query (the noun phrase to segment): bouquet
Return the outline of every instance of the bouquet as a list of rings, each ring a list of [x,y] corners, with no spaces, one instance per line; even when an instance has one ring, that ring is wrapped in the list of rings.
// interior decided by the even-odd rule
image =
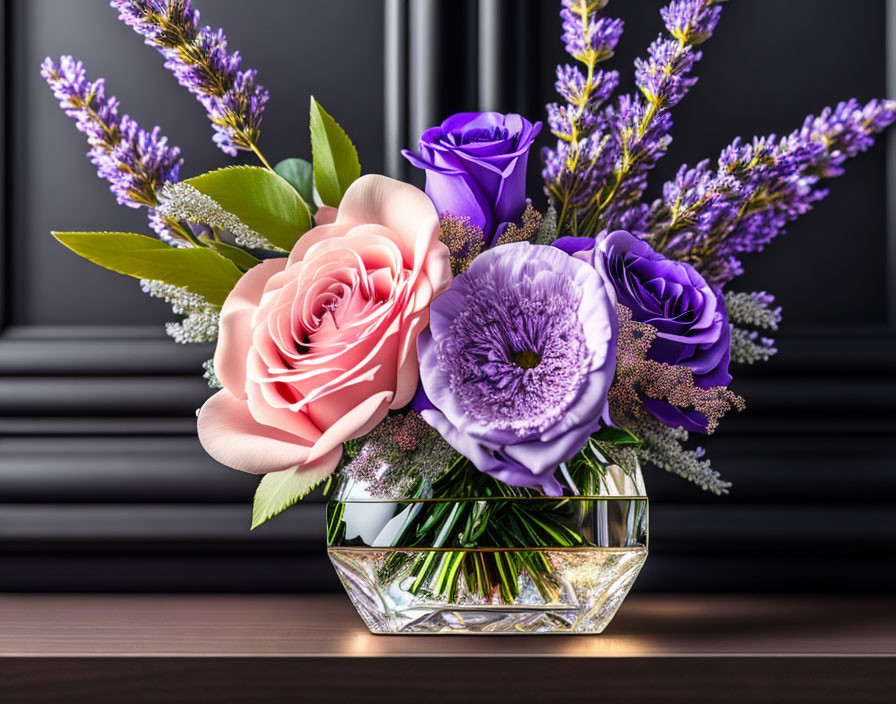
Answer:
[[[313,97],[310,112],[312,159],[288,158],[271,165],[258,146],[267,93],[228,45],[223,32],[202,25],[189,0],[111,0],[121,19],[164,57],[166,67],[206,108],[217,147],[230,156],[252,151],[260,166],[232,166],[181,180],[183,159],[156,127],[146,132],[73,58],[47,59],[41,72],[90,144],[89,156],[122,205],[146,210],[151,234],[55,232],[60,243],[103,267],[137,278],[144,292],[168,302],[179,319],[166,327],[177,343],[217,343],[204,375],[215,392],[198,411],[198,437],[211,456],[229,467],[260,475],[251,526],[259,526],[335,476],[338,498],[328,511],[328,543],[407,548],[377,557],[374,566],[349,565],[340,573],[345,583],[400,574],[404,591],[453,603],[464,597],[482,605],[519,599],[526,578],[543,604],[558,597],[557,562],[534,549],[604,545],[581,530],[584,511],[573,499],[644,495],[639,464],[655,465],[720,495],[730,488],[688,436],[712,433],[725,413],[745,405],[730,388],[732,366],[769,359],[782,313],[770,293],[731,290],[744,253],[759,251],[828,192],[822,185],[896,118],[894,102],[849,100],[809,118],[791,134],[733,141],[716,159],[682,166],[653,201],[646,196],[649,174],[670,145],[673,109],[695,83],[694,68],[723,11],[718,0],[673,0],[660,12],[666,29],[635,63],[635,91],[619,92],[620,74],[600,68],[622,36],[622,22],[604,14],[605,0],[562,0],[563,40],[572,63],[556,68],[558,101],[546,107],[552,145],[543,150],[544,209],[526,197],[529,152],[543,127],[518,114],[460,113],[427,130],[405,158],[426,173],[426,191],[380,175],[363,174],[351,139]],[[397,506],[371,536],[351,527],[352,497]],[[412,501],[435,501],[441,509],[410,511]],[[570,509],[577,525],[557,516]]]

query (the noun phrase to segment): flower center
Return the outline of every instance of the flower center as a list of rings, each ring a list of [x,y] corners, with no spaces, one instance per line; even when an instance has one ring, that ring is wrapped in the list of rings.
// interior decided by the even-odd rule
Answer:
[[[579,393],[588,372],[590,352],[577,314],[581,293],[569,280],[537,266],[535,261],[531,273],[509,281],[503,271],[487,271],[471,281],[475,294],[467,296],[464,307],[451,324],[450,332],[439,342],[437,353],[440,365],[446,372],[450,388],[466,416],[483,427],[514,432],[520,437],[527,437],[556,423]]]
[[[490,128],[480,128],[471,130],[461,136],[461,143],[465,144],[483,142],[489,142],[505,140],[509,138],[509,130],[504,127],[497,126]]]
[[[526,349],[518,352],[512,352],[509,356],[511,362],[522,369],[532,369],[538,366],[541,362],[541,356],[537,353],[531,350]]]

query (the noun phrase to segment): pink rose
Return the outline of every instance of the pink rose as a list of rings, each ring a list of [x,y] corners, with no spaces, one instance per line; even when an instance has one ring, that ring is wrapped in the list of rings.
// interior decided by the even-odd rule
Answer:
[[[314,218],[316,225],[320,225],[331,224],[335,222],[338,213],[338,209],[334,207],[325,205],[318,206],[318,208]]]
[[[430,301],[450,286],[451,276],[447,249],[439,240],[438,216],[429,198],[415,187],[381,176],[367,175],[354,182],[346,192],[334,222],[317,226],[301,237],[287,258],[269,259],[249,270],[238,282],[223,305],[214,365],[223,387],[203,405],[198,418],[199,439],[212,458],[237,469],[258,474],[296,468],[312,480],[322,479],[334,470],[340,460],[342,442],[366,434],[392,410],[410,403],[418,384],[417,334],[428,325]]]

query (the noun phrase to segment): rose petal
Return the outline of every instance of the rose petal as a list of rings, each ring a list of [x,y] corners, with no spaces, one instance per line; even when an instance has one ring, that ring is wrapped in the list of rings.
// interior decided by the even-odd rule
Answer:
[[[251,416],[247,404],[234,397],[228,390],[222,389],[207,400],[200,410],[197,425],[199,439],[205,450],[216,460],[230,467],[254,474],[259,474],[287,469],[307,462],[310,449],[309,444],[301,444],[301,439],[294,435],[259,423]],[[331,469],[335,469],[339,456],[326,458],[333,463]]]
[[[336,223],[323,225],[316,227],[302,235],[290,253],[288,259],[288,266],[291,266],[297,262],[302,261],[310,248],[321,242],[338,237],[343,236],[350,228],[350,226],[343,224]]]
[[[314,217],[315,223],[318,226],[331,224],[335,222],[338,213],[338,209],[334,207],[326,205],[320,205],[317,210]]]
[[[406,326],[403,336],[404,344],[399,353],[396,377],[396,385],[395,396],[391,408],[401,408],[411,401],[419,385],[419,371],[416,342],[421,331],[425,329],[429,321],[429,310],[425,309],[406,322]]]
[[[336,448],[340,447],[344,441],[360,437],[367,434],[385,418],[388,412],[389,404],[393,394],[389,390],[372,395],[362,401],[356,406],[343,414],[337,421],[333,423],[315,443],[308,457],[308,461],[314,461]]]
[[[239,279],[222,306],[219,327],[218,342],[214,358],[215,372],[224,387],[231,391],[237,398],[246,398],[245,392],[246,376],[246,361],[252,338],[251,331],[251,320],[261,298],[266,284],[272,275],[282,270],[286,264],[284,258],[265,260],[248,271]]]
[[[363,176],[352,183],[346,192],[340,205],[336,225],[349,224],[379,224],[393,231],[397,236],[397,243],[408,267],[417,270],[422,266],[424,256],[439,239],[439,222],[438,215],[432,203],[424,193],[410,185],[381,176],[372,174]]]

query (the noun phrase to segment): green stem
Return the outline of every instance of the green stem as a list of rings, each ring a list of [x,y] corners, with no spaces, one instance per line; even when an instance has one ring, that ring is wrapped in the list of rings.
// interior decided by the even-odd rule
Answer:
[[[424,497],[435,500],[421,501],[424,495],[413,494],[406,505],[417,505],[420,510],[407,520],[393,544],[406,549],[394,552],[381,570],[385,580],[401,573],[412,583],[407,590],[414,595],[424,593],[452,601],[457,599],[463,580],[469,592],[489,603],[496,597],[505,603],[512,603],[519,595],[520,578],[523,572],[546,601],[556,600],[559,588],[548,550],[587,546],[587,541],[582,536],[581,512],[587,510],[584,500],[571,497],[546,497],[535,491],[508,486],[478,471],[466,460],[460,458],[452,471],[443,475]],[[599,485],[599,468],[585,458],[577,457],[569,463],[569,472],[586,495],[594,495],[592,487]]]
[[[442,547],[449,536],[463,510],[464,504],[459,502],[454,504],[449,515],[436,538],[433,542],[432,548],[438,548]],[[438,553],[434,552],[430,552],[426,555],[417,578],[409,590],[412,594],[416,594],[423,584],[432,566],[433,561]]]
[[[274,169],[271,166],[264,156],[258,148],[253,142],[249,142],[250,148],[256,155],[262,163],[270,172],[275,173]]]

